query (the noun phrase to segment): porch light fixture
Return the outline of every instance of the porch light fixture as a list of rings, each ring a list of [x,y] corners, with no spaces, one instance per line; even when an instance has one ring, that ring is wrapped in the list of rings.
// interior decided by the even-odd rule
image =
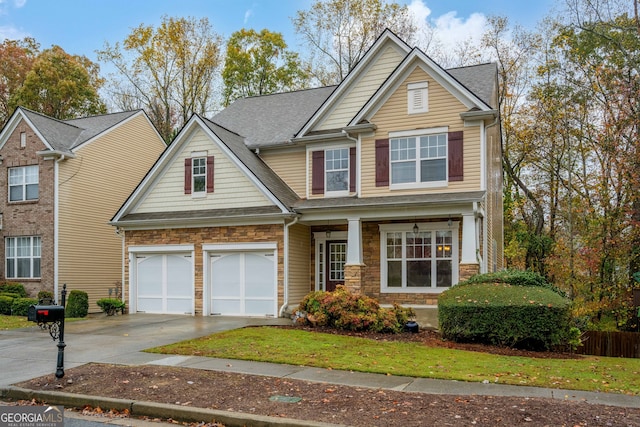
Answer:
[[[413,233],[416,234],[418,234],[419,230],[419,228],[417,224],[418,223],[414,223],[413,229]]]
[[[326,237],[327,239],[331,237],[331,232],[332,231],[328,230],[326,232]]]
[[[449,217],[447,224],[449,228],[452,226],[452,220],[450,214]]]

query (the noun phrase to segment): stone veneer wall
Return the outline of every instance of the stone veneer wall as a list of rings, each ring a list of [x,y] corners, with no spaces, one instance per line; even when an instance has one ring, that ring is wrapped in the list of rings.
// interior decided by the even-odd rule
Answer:
[[[126,255],[125,260],[125,301],[129,301],[129,270],[128,255],[130,246],[157,245],[193,244],[195,252],[194,260],[195,266],[194,284],[195,294],[195,315],[202,315],[203,307],[203,244],[210,244],[272,242],[277,242],[278,270],[277,276],[278,296],[278,309],[284,301],[283,273],[284,257],[284,238],[283,225],[279,224],[267,225],[227,226],[222,227],[143,230],[127,230],[125,234]]]

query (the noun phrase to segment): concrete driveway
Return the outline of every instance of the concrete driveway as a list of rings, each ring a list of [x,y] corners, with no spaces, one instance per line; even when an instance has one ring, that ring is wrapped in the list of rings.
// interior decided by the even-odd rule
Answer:
[[[236,317],[211,317],[176,315],[139,314],[108,316],[102,314],[92,315],[84,320],[66,323],[65,334],[64,368],[66,369],[92,362],[128,364],[138,364],[150,362],[167,356],[142,353],[143,349],[207,335],[212,333],[249,326],[281,324],[291,324],[289,319],[244,318]],[[0,332],[0,386],[6,386],[36,377],[55,373],[57,362],[57,341],[53,341],[48,332],[35,327]]]

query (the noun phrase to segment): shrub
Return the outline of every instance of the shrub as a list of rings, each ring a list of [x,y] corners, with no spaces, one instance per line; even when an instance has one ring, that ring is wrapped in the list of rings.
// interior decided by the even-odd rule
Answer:
[[[0,296],[4,296],[9,297],[13,299],[17,298],[21,298],[22,297],[20,294],[16,293],[4,292],[0,292]]]
[[[398,333],[402,331],[408,319],[414,315],[413,310],[395,305],[390,309],[381,308],[376,300],[366,296],[352,294],[343,286],[338,286],[334,292],[317,291],[312,292],[305,297],[300,304],[296,322],[316,326],[326,326],[344,330],[386,332]]]
[[[76,318],[82,318],[87,316],[89,307],[88,296],[86,292],[79,290],[72,290],[69,294],[66,304],[65,313],[65,317]]]
[[[19,283],[6,282],[4,283],[0,283],[0,293],[13,293],[18,294],[21,298],[26,298],[28,295],[24,287],[24,285]]]
[[[50,291],[42,290],[38,292],[37,297],[38,301],[49,300],[53,302],[54,298],[54,296],[52,292]]]
[[[455,341],[480,343],[538,350],[547,350],[557,345],[566,344],[570,337],[570,302],[548,284],[541,286],[537,284],[539,280],[533,273],[509,271],[496,280],[496,274],[479,275],[444,292],[440,297],[438,303],[439,324],[443,338]]]
[[[38,303],[37,299],[29,298],[15,298],[12,303],[11,310],[11,314],[15,316],[27,316],[29,307]]]
[[[5,315],[10,315],[11,313],[11,309],[14,298],[14,297],[9,296],[5,295],[0,295],[0,314]]]
[[[119,310],[123,315],[125,308],[125,303],[118,299],[112,298],[103,298],[96,301],[97,305],[109,316],[116,314]]]

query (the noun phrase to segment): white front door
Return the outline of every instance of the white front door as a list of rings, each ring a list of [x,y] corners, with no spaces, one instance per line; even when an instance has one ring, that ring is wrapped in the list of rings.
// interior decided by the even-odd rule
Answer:
[[[238,252],[220,253],[212,254],[210,258],[211,286],[210,306],[211,314],[255,316],[276,316],[276,281],[275,256],[274,251],[244,251]]]
[[[151,254],[136,256],[137,267],[136,271],[137,311],[151,313],[184,314],[193,314],[193,298],[192,259],[190,255],[178,254]]]

